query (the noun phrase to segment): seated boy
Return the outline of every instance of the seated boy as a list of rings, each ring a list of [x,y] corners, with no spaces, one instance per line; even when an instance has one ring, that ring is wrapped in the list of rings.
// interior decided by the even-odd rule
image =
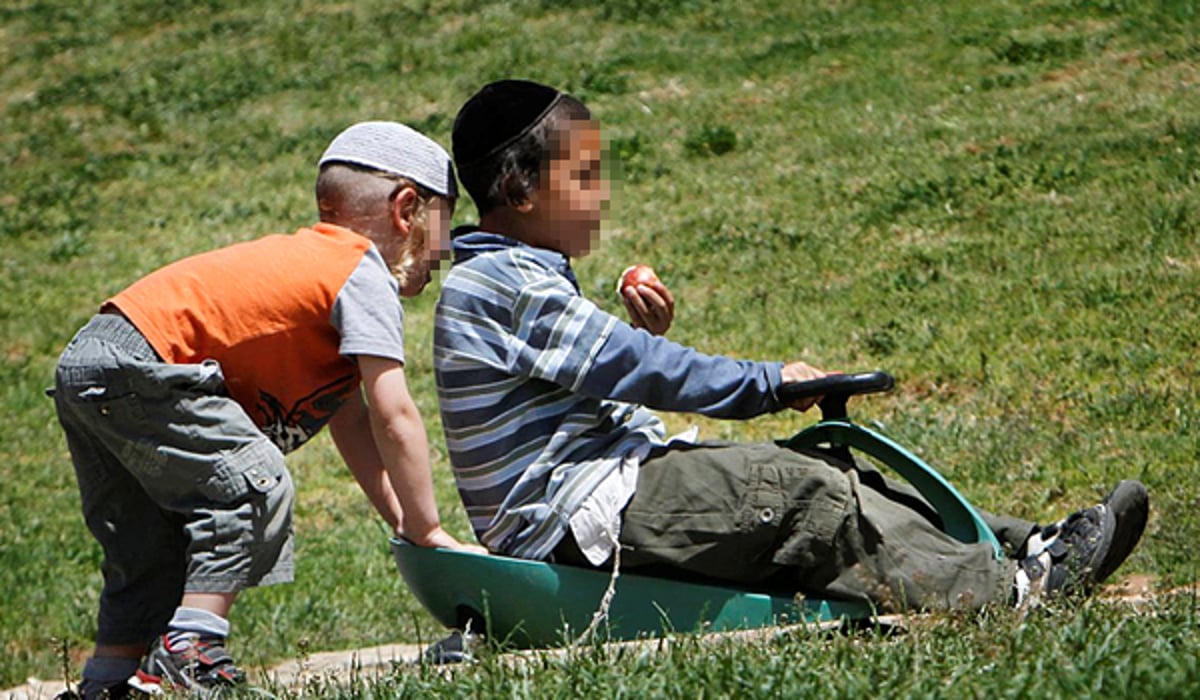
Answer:
[[[652,334],[669,326],[670,300],[662,285],[642,286],[625,298],[636,325],[621,322],[584,298],[570,266],[595,243],[609,190],[601,172],[602,142],[598,126],[582,103],[548,86],[518,80],[487,84],[462,107],[453,126],[453,151],[461,180],[480,212],[479,226],[454,232],[453,261],[436,308],[435,371],[450,460],[476,535],[491,551],[517,557],[607,567],[619,546],[621,569],[723,581],[825,597],[869,601],[882,610],[981,607],[988,604],[1026,604],[1041,596],[1089,590],[1127,558],[1145,526],[1148,498],[1138,482],[1124,481],[1105,500],[1045,529],[1013,517],[984,516],[1013,557],[997,560],[987,543],[965,544],[940,531],[929,506],[910,488],[887,479],[865,463],[845,463],[819,450],[800,453],[773,444],[698,443],[687,437],[669,438],[651,408],[741,420],[786,407],[807,409],[812,400],[784,407],[777,397],[781,384],[819,377],[825,373],[802,363],[752,362],[707,355]]]
[[[94,655],[85,665],[79,694],[87,698],[126,695],[130,686],[157,695],[165,684],[202,692],[244,679],[225,648],[229,612],[239,590],[291,580],[293,483],[283,458],[328,424],[344,460],[377,511],[397,533],[422,546],[463,547],[441,528],[434,496],[425,427],[405,383],[401,296],[419,295],[446,247],[456,188],[450,156],[435,142],[399,123],[369,122],[353,125],[334,139],[320,160],[316,186],[320,223],[288,235],[273,235],[182,260],[150,274],[107,301],[62,353],[56,372],[55,404],[75,464],[87,525],[104,549],[103,582]]]

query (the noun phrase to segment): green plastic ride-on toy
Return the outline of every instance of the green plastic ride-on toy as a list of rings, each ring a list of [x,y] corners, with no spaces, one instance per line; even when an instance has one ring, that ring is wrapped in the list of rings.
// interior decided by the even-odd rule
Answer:
[[[587,628],[610,587],[611,571],[416,546],[394,538],[391,545],[399,571],[415,597],[440,623],[458,630],[468,629],[510,646],[529,648],[560,646]],[[874,612],[866,602],[799,597],[783,592],[766,592],[742,586],[692,582],[619,572],[607,612],[606,640],[623,640],[656,636],[667,632],[728,631],[802,622],[869,619]],[[853,395],[890,391],[895,384],[891,375],[881,372],[846,375],[834,375],[782,387],[785,401],[820,395],[821,420],[782,444],[797,449],[821,448],[845,456],[849,449],[861,451],[904,477],[937,510],[946,533],[966,543],[990,542],[998,559],[1003,556],[1000,543],[976,511],[940,474],[890,439],[848,420],[846,402]]]

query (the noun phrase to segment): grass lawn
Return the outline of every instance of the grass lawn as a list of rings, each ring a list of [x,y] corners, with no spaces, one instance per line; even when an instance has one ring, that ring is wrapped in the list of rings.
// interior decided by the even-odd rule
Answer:
[[[79,669],[93,634],[100,554],[82,523],[70,462],[45,389],[58,352],[101,301],[148,271],[184,255],[312,223],[314,162],[330,138],[354,120],[403,120],[446,144],[458,105],[489,79],[527,76],[582,96],[600,119],[620,167],[604,244],[576,266],[584,291],[615,313],[614,277],[633,261],[652,264],[680,300],[672,338],[707,351],[748,358],[802,359],[831,370],[887,369],[899,379],[895,393],[858,401],[851,409],[935,465],[977,505],[1033,519],[1054,519],[1101,496],[1120,478],[1140,478],[1151,488],[1153,513],[1146,539],[1121,572],[1150,576],[1163,591],[1200,579],[1195,544],[1200,538],[1200,322],[1200,21],[1195,0],[1052,0],[977,2],[610,0],[277,2],[8,0],[0,9],[0,411],[0,688]],[[312,687],[311,696],[650,696],[1191,697],[1200,689],[1195,595],[1135,607],[1099,602],[1018,621],[1010,611],[943,617],[898,637],[794,633],[758,642],[703,645],[684,639],[662,655],[583,649],[570,660],[515,668],[490,658],[452,678],[415,669],[347,688]],[[388,554],[386,533],[323,435],[288,459],[297,483],[297,581],[245,593],[234,612],[233,652],[250,668],[315,651],[433,638],[442,632],[405,589]],[[453,533],[469,535],[444,457],[429,356],[435,286],[406,306],[410,381],[431,433],[442,513]],[[757,439],[787,436],[814,419],[792,414],[734,423],[668,415],[673,429],[698,423],[707,438]],[[475,217],[464,201],[455,222]]]

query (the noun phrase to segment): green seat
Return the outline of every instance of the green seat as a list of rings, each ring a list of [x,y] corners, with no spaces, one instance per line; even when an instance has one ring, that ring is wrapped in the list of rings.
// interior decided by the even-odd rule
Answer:
[[[548,647],[571,641],[588,627],[610,584],[609,571],[450,550],[423,548],[395,539],[390,543],[399,571],[416,598],[441,623],[451,628],[482,630],[491,638],[519,647]],[[758,592],[733,585],[691,582],[620,572],[609,607],[604,633],[608,639],[623,640],[659,635],[665,632],[720,631],[747,629],[787,623],[870,618],[873,609],[863,602],[797,598],[787,594]],[[890,375],[879,373],[841,375],[785,386],[784,399],[822,395],[822,420],[783,444],[799,449],[861,450],[904,476],[937,510],[947,533],[965,542],[990,542],[998,559],[1003,555],[999,542],[971,505],[939,473],[887,438],[847,421],[844,406],[850,395],[889,390],[894,383]]]
[[[586,629],[602,601],[611,577],[607,571],[451,550],[423,548],[393,538],[392,548],[398,568],[413,594],[440,622],[450,628],[484,630],[489,637],[522,648],[559,646],[572,640]],[[616,641],[660,635],[665,631],[728,631],[795,622],[869,617],[872,609],[864,603],[820,600],[797,600],[789,595],[773,595],[731,587],[620,573],[602,636]]]

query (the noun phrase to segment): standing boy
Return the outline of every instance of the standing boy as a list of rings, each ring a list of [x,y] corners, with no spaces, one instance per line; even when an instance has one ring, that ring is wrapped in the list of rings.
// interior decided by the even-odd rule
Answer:
[[[85,666],[79,691],[84,698],[123,695],[131,687],[157,695],[166,684],[204,692],[245,678],[225,649],[229,610],[241,589],[292,580],[292,482],[283,457],[329,424],[336,445],[364,492],[395,533],[423,546],[464,547],[442,529],[434,499],[426,432],[404,379],[403,312],[398,297],[419,295],[447,246],[448,228],[457,193],[450,157],[433,141],[400,123],[364,121],[338,134],[320,159],[316,188],[320,223],[288,235],[274,235],[181,260],[147,276],[110,299],[64,350],[57,367],[55,402],[76,469],[87,525],[104,550],[104,588],[100,598],[96,648]]]
[[[1141,484],[1123,481],[1102,503],[1045,528],[1015,518],[985,517],[1015,558],[997,560],[987,543],[965,544],[943,533],[920,496],[862,463],[846,463],[821,451],[799,453],[773,444],[700,443],[666,436],[663,424],[648,408],[743,419],[787,407],[805,410],[809,402],[784,406],[777,397],[781,384],[824,376],[806,363],[751,362],[706,355],[648,332],[669,326],[670,304],[665,289],[653,284],[625,294],[636,328],[600,310],[583,296],[569,264],[595,244],[608,193],[601,166],[602,144],[598,126],[584,105],[550,87],[525,81],[502,81],[485,86],[464,105],[454,122],[453,149],[460,177],[480,212],[479,227],[455,232],[452,262],[436,310],[435,369],[450,460],[475,533],[489,549],[505,555],[605,567],[619,546],[621,567],[773,587],[818,596],[870,601],[880,609],[975,608],[1088,589],[1111,573],[1130,553],[1145,524],[1148,500]]]

